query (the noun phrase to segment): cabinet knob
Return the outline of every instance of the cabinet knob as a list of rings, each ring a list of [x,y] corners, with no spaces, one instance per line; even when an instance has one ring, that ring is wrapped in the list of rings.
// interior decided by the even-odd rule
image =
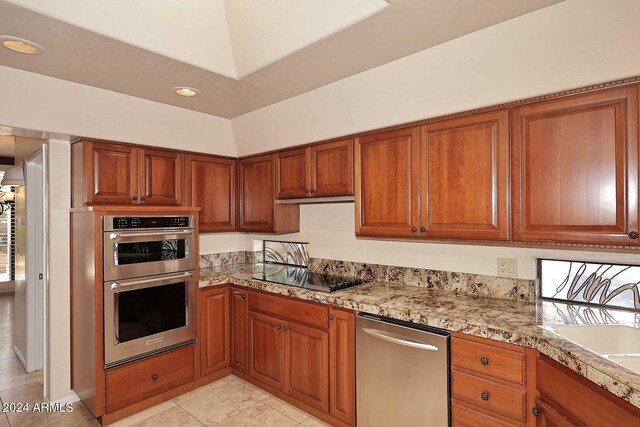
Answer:
[[[311,193],[314,193],[314,189],[312,187],[310,190]]]
[[[632,231],[628,233],[628,236],[632,239],[638,239],[640,236],[640,234],[636,231]]]
[[[425,231],[426,233],[426,227],[422,226],[421,228],[420,226],[420,232],[424,233]]]
[[[533,407],[532,410],[532,414],[537,417],[540,413],[540,411],[537,407]]]
[[[483,392],[482,394],[481,392],[481,397],[483,401],[488,401],[489,399],[489,394],[487,392]]]
[[[329,314],[329,320],[333,320],[334,318],[335,317],[331,314]]]
[[[411,227],[411,231],[415,233],[417,231],[417,227],[413,226],[415,227]]]
[[[145,197],[143,196],[141,197],[140,198],[141,201],[145,201]]]
[[[132,199],[133,201],[137,201],[138,199],[138,197],[137,196],[133,196]]]
[[[285,326],[283,326],[283,331],[287,331],[287,327]]]
[[[280,326],[279,324],[277,327],[277,330],[281,330],[282,328],[281,324]]]
[[[152,380],[155,381],[157,381],[159,377],[158,376],[157,374],[153,374],[152,376]]]
[[[244,294],[239,295],[242,297],[240,298],[244,300],[246,297],[246,295]]]
[[[305,194],[309,192],[309,190],[305,188],[304,191]]]
[[[489,364],[489,362],[488,358],[484,357],[483,356],[480,360],[482,365],[486,365],[485,366]]]

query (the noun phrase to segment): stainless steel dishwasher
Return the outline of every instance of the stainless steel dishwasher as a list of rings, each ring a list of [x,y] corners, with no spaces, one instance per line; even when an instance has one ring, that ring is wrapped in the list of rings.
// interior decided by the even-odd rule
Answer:
[[[450,333],[447,331],[381,317],[360,312],[356,319],[356,371],[357,393],[357,424],[363,427],[441,427],[450,425],[449,348]]]

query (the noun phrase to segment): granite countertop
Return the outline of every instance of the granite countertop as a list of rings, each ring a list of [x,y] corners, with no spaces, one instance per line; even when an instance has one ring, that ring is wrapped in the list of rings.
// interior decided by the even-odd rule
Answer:
[[[549,301],[523,302],[479,297],[443,290],[404,285],[400,283],[374,282],[333,293],[319,292],[252,279],[253,272],[260,264],[236,264],[225,266],[201,269],[199,287],[205,287],[226,284],[231,284],[343,308],[366,312],[496,340],[534,348],[632,404],[640,409],[640,374],[544,329],[554,325],[596,323],[597,310]],[[606,319],[619,319],[614,323],[626,323],[638,327],[638,319],[633,313],[608,309]]]

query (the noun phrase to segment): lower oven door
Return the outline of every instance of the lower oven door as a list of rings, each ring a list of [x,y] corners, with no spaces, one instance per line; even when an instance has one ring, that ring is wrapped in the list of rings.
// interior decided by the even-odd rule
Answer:
[[[104,249],[104,280],[108,281],[193,270],[197,268],[196,238],[194,229],[164,229],[140,231],[109,231],[103,233]]]
[[[105,367],[111,366],[146,356],[146,355],[194,341],[195,335],[196,276],[193,271],[127,280],[104,282],[104,349]]]

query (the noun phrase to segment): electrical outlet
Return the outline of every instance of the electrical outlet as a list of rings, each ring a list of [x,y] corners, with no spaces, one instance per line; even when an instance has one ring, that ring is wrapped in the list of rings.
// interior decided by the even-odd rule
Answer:
[[[517,277],[517,271],[518,263],[517,259],[505,258],[497,258],[497,268],[498,276]]]

